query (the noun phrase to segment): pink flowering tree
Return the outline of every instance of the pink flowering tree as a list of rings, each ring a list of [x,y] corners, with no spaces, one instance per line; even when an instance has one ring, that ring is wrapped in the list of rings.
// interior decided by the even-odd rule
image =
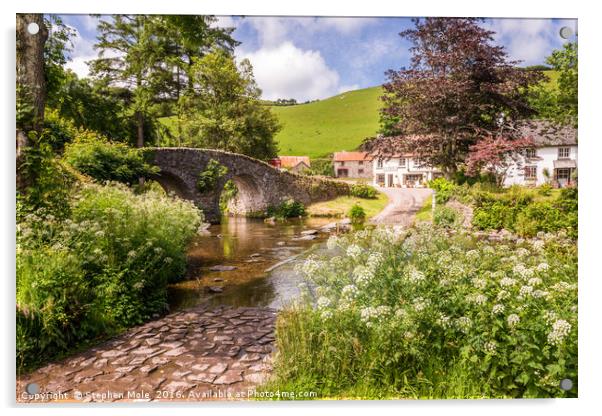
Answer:
[[[529,137],[512,138],[501,136],[496,136],[490,135],[480,140],[469,148],[469,152],[466,160],[467,172],[470,175],[476,175],[483,172],[487,172],[494,175],[498,186],[502,184],[511,165],[516,164],[520,169],[523,159],[523,155],[525,150],[534,146],[533,140]]]

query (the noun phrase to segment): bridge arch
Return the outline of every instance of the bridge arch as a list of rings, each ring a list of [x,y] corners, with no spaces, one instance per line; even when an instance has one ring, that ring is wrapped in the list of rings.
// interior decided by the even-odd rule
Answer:
[[[206,220],[213,223],[219,222],[221,216],[219,202],[222,191],[227,181],[232,180],[238,188],[238,196],[234,204],[234,213],[243,215],[253,213],[263,212],[287,199],[292,199],[307,204],[349,194],[349,186],[341,182],[284,172],[264,162],[244,155],[217,150],[186,148],[149,148],[149,161],[161,170],[155,178],[166,190],[175,192],[179,197],[191,200],[204,211]],[[227,168],[227,173],[220,178],[213,189],[201,193],[197,187],[197,181],[200,173],[204,171],[212,159],[216,161]]]

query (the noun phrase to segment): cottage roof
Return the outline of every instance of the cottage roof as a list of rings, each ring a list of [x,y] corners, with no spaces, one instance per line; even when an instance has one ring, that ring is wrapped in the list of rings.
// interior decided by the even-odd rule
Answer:
[[[344,161],[365,161],[371,159],[369,152],[351,152],[343,151],[341,152],[335,152],[333,157],[333,161],[337,162]]]
[[[572,145],[577,145],[577,129],[571,126],[563,125],[558,124],[543,120],[528,120],[520,123],[517,127],[523,137],[530,137],[534,142],[537,147]]]
[[[287,168],[292,168],[296,166],[300,163],[304,163],[305,165],[309,167],[310,165],[310,158],[307,156],[281,156],[277,157],[279,158],[281,162],[281,166]]]

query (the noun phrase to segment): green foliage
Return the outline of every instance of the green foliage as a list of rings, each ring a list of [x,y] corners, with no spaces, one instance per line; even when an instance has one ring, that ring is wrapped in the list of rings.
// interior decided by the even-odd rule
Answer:
[[[237,197],[238,193],[238,189],[235,184],[232,180],[228,180],[225,184],[220,197],[220,201],[219,203],[220,207],[220,211],[225,214],[228,210],[228,205],[231,200]]]
[[[373,187],[367,184],[363,183],[356,183],[351,186],[351,195],[357,197],[365,199],[376,199],[378,195],[377,190]]]
[[[140,149],[133,148],[121,143],[110,142],[96,133],[89,131],[80,131],[75,141],[66,146],[64,157],[65,161],[82,173],[90,176],[98,181],[118,181],[123,183],[134,184],[140,177],[151,176],[159,172],[158,168],[147,164]]]
[[[559,234],[514,245],[486,242],[468,235],[451,235],[445,230],[424,223],[418,227],[398,233],[385,229],[367,230],[340,237],[332,236],[326,245],[330,251],[319,257],[313,255],[298,267],[307,280],[306,302],[285,310],[279,315],[276,332],[278,353],[275,364],[275,378],[262,388],[274,391],[316,391],[319,398],[443,398],[576,397],[578,388],[565,392],[558,387],[561,378],[571,378],[577,386],[577,252],[575,243]]]
[[[550,196],[552,192],[552,187],[549,183],[545,183],[539,187],[538,191],[540,195],[545,196]]]
[[[129,326],[141,323],[166,309],[166,285],[183,277],[186,265],[185,249],[203,219],[193,204],[152,191],[137,195],[121,184],[111,183],[107,185],[86,184],[82,186],[69,201],[69,218],[61,219],[43,209],[22,215],[17,227],[17,358],[21,365],[32,365],[73,348],[79,343],[112,333]]]
[[[270,108],[262,105],[259,100],[261,93],[255,82],[249,60],[242,60],[238,66],[232,55],[222,51],[215,51],[195,60],[190,75],[195,85],[195,94],[190,93],[182,97],[179,102],[181,118],[180,123],[183,136],[183,144],[187,146],[226,150],[265,160],[275,157],[278,152],[273,137],[280,128],[277,118],[271,113]]]
[[[284,201],[278,205],[274,207],[269,207],[267,211],[268,217],[274,217],[278,219],[282,219],[291,218],[301,217],[306,215],[306,211],[304,205],[300,202],[296,201],[292,199],[289,199]]]
[[[67,201],[69,197],[69,190],[74,180],[74,175],[69,170],[56,156],[51,145],[56,142],[51,132],[45,130],[40,137],[33,131],[29,133],[30,145],[24,151],[24,160],[22,166],[23,174],[27,179],[29,186],[22,192],[17,194],[17,220],[26,214],[39,209],[44,209],[60,217],[66,216],[69,211]]]
[[[334,171],[332,159],[328,158],[322,159],[311,159],[311,167],[308,171],[304,172],[305,174],[332,177]]]
[[[354,205],[353,205],[349,211],[348,215],[350,219],[353,224],[361,224],[365,222],[366,217],[366,213],[362,206],[356,204]]]
[[[456,210],[450,207],[442,205],[437,205],[434,212],[433,219],[434,223],[439,226],[450,228],[458,225],[462,220],[461,214]]]
[[[453,193],[456,188],[455,184],[442,177],[429,181],[428,186],[435,191],[436,199],[436,204],[443,204],[447,202],[452,197]]]
[[[197,185],[197,189],[201,192],[208,192],[213,191],[216,185],[218,180],[225,175],[228,171],[227,167],[222,165],[212,158],[208,163],[205,169],[199,173],[196,185]]]
[[[538,117],[546,118],[564,124],[571,124],[577,127],[578,115],[578,46],[576,42],[568,42],[564,44],[562,49],[554,51],[547,59],[547,63],[551,65],[558,74],[557,82],[555,87],[551,88],[547,85],[540,85],[530,91],[530,103],[538,112]]]
[[[529,190],[516,186],[510,188],[507,192],[496,194],[481,192],[475,195],[475,204],[474,215],[472,223],[475,227],[485,230],[504,228],[515,232],[522,236],[531,237],[540,232],[554,232],[565,230],[571,238],[577,238],[577,217],[578,213],[577,188],[567,188],[562,190],[560,196],[557,200],[534,200],[534,194],[542,192]],[[543,196],[551,194],[551,190],[544,188]]]

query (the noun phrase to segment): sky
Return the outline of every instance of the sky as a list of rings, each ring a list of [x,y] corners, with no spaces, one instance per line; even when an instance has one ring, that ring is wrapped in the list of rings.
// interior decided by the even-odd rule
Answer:
[[[399,36],[399,32],[413,26],[410,18],[392,17],[255,17],[219,16],[216,25],[223,27],[236,27],[232,37],[242,43],[235,50],[236,59],[249,59],[264,99],[293,98],[300,102],[308,100],[321,99],[346,91],[379,85],[386,81],[385,72],[390,69],[397,70],[410,63],[410,44]],[[505,47],[510,59],[522,61],[521,65],[545,64],[545,59],[555,49],[561,48],[565,40],[558,34],[561,28],[567,26],[577,32],[577,20],[555,19],[485,19],[481,25],[495,32],[495,42]],[[67,66],[82,77],[89,75],[87,61],[96,58],[97,54],[94,48],[98,18],[85,15],[62,15],[64,23],[76,30],[77,35],[73,42],[73,49]]]

